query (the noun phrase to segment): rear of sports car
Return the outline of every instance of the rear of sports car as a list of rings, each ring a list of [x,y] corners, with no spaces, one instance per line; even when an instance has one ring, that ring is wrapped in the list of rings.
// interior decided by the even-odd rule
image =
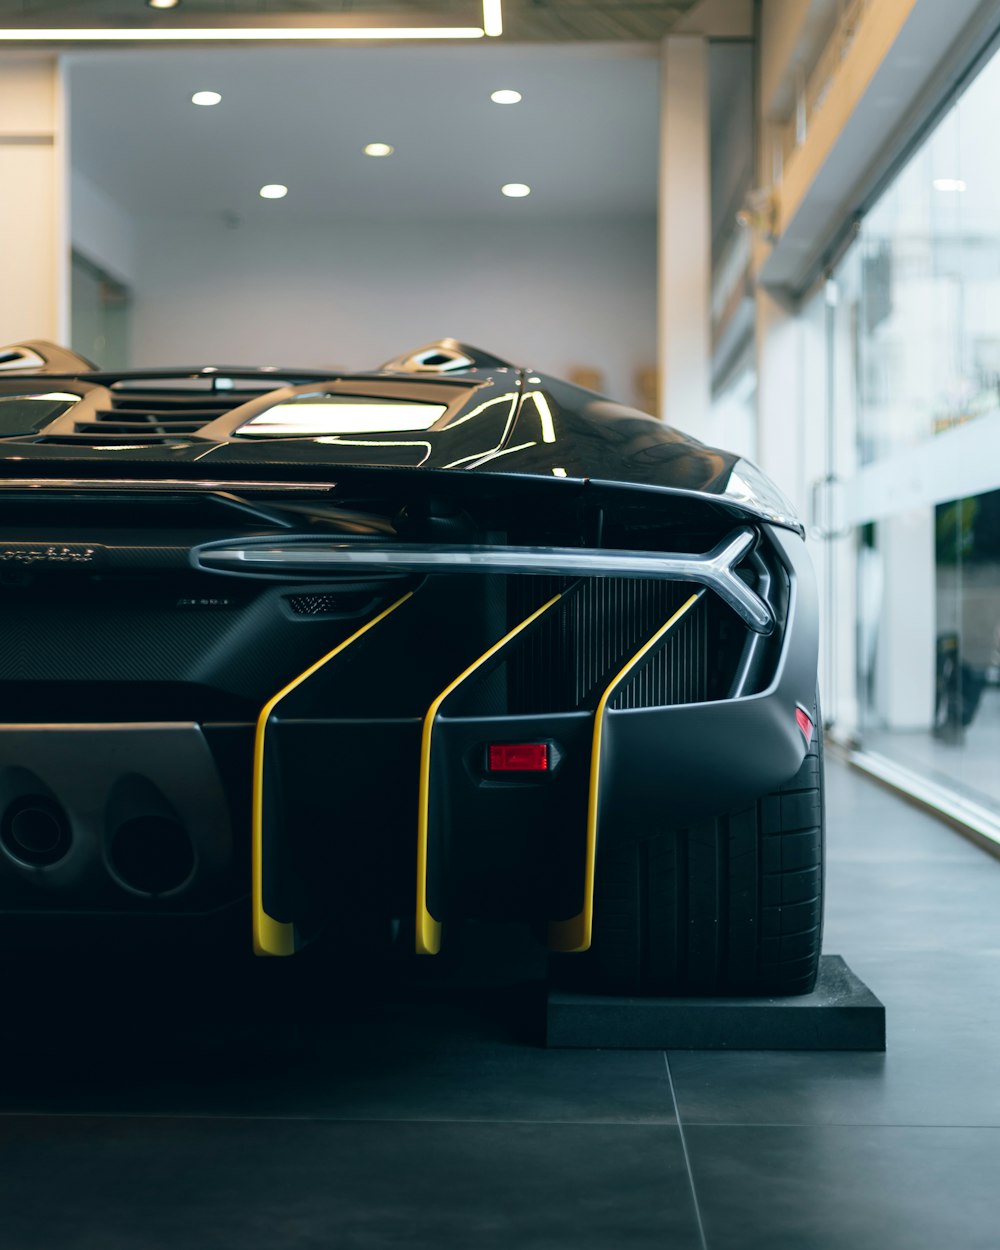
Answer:
[[[291,472],[278,456],[214,462],[211,478],[190,454],[171,467],[106,443],[103,455],[63,461],[57,446],[29,466],[9,455],[0,495],[0,688],[0,909],[7,912],[163,915],[245,914],[259,955],[290,955],[332,925],[344,939],[394,924],[431,956],[469,919],[523,921],[554,951],[572,953],[586,985],[615,992],[802,992],[812,987],[820,948],[822,827],[814,590],[801,536],[791,525],[771,522],[736,498],[550,475],[311,464]]]

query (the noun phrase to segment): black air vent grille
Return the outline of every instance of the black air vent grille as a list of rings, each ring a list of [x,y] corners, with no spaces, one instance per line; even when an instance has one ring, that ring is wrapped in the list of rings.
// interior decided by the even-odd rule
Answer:
[[[610,706],[615,709],[639,708],[702,702],[708,697],[707,603],[704,598],[679,620],[665,638],[633,671],[632,676],[625,681],[610,701]]]
[[[247,402],[257,399],[270,388],[253,389],[215,388],[210,383],[184,388],[129,387],[115,383],[111,388],[112,407],[98,410],[93,420],[77,421],[74,428],[77,433],[95,433],[95,423],[102,433],[121,435],[158,435],[163,436],[196,435],[206,425]]]
[[[697,588],[688,584],[630,579],[589,579],[559,604],[513,649],[506,664],[508,709],[511,714],[536,714],[595,707],[608,685],[653,634],[681,607]],[[726,697],[748,632],[731,611],[711,593],[706,593],[632,671],[609,703],[614,710],[690,703]],[[557,579],[511,578],[508,587],[508,620],[512,626],[561,589]]]
[[[204,420],[164,420],[152,414],[142,418],[130,421],[115,420],[116,414],[110,410],[97,410],[96,421],[100,423],[100,429],[102,433],[127,435],[142,434],[166,435],[195,434],[208,421]],[[74,428],[77,433],[88,433],[93,431],[94,422],[76,421]]]
[[[294,616],[329,616],[352,615],[369,606],[373,601],[373,594],[367,590],[355,592],[311,592],[284,596],[285,600]]]

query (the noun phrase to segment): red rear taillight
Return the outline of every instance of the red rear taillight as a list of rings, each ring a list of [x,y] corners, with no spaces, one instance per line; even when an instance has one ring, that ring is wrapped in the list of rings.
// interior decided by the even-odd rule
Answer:
[[[811,742],[814,728],[812,721],[805,711],[801,708],[796,708],[796,721],[805,738],[807,745]]]
[[[502,743],[488,745],[488,767],[490,772],[538,772],[547,771],[549,767],[549,758],[548,743]]]

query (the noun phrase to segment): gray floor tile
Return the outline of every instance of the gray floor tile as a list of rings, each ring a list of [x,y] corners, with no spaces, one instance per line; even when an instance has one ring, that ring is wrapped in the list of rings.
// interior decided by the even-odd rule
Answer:
[[[422,964],[418,975],[350,970],[335,962],[230,960],[130,952],[98,960],[65,946],[48,962],[6,959],[0,1086],[0,1244],[4,1249],[126,1250],[179,1244],[302,1247],[484,1246],[679,1247],[698,1246],[666,1065],[658,1052],[544,1051],[538,956],[503,946],[504,966],[487,964],[476,933],[448,959]],[[1000,1084],[995,1075],[1000,1019],[1000,865],[938,823],[833,761],[830,769],[827,951],[841,954],[887,1006],[888,1054],[673,1052],[670,1066],[712,1250],[971,1249],[1000,1246],[995,1158],[1000,1157]]]
[[[390,1250],[394,1247],[541,1250],[564,1244],[587,1250],[626,1246],[639,1250],[697,1250],[699,1240],[680,1140],[675,1127],[606,1126],[281,1123],[250,1121],[36,1119],[0,1117],[0,1225],[4,1250],[170,1250],[175,1247],[305,1250]]]
[[[685,1134],[709,1250],[997,1250],[1000,1203],[997,1180],[1000,1129],[978,1129],[805,1126],[780,1128],[691,1126]]]
[[[957,1057],[953,1046],[929,1046],[916,1055],[745,1052],[714,1056],[702,1053],[670,1054],[682,1122],[686,1124],[777,1125],[846,1125],[1000,1127],[1000,1101],[995,1064],[977,1055],[970,1062]]]
[[[843,1124],[1000,1126],[1000,1083],[995,1079],[996,1039],[1000,1034],[1000,864],[933,819],[893,798],[880,788],[834,765],[831,769],[830,853],[826,950],[839,952],[887,1007],[887,1054],[671,1053],[670,1060],[682,1121],[709,1124]],[[871,850],[846,854],[839,842],[846,818],[838,798],[846,792],[860,815],[849,827],[850,838],[870,837]],[[891,814],[894,830],[912,833],[916,845],[884,851],[886,822],[875,823],[872,813]],[[871,820],[864,834],[866,810]]]
[[[346,1120],[497,1120],[673,1123],[673,1103],[662,1057],[656,1053],[547,1051],[539,1044],[544,1023],[544,998],[539,981],[473,989],[388,982],[381,992],[368,985],[322,993],[328,968],[289,980],[259,979],[253,964],[239,977],[197,994],[192,979],[159,964],[131,994],[78,992],[65,978],[58,986],[46,978],[44,993],[22,987],[21,998],[6,984],[7,1018],[19,1021],[6,1037],[6,1052],[17,1060],[0,1071],[0,1111],[313,1117]]]
[[[973,845],[958,837],[932,817],[902,800],[895,794],[866,775],[848,767],[832,749],[827,754],[826,789],[827,809],[834,838],[831,849],[837,855],[872,854],[890,856],[904,855],[951,859],[974,859],[980,854]]]
[[[404,1040],[396,1053],[346,1057],[332,1048],[329,1056],[249,1055],[223,1059],[189,1054],[173,1060],[153,1055],[142,1061],[79,1057],[59,1064],[35,1063],[0,1076],[0,1113],[53,1111],[86,1114],[306,1117],[335,1120],[472,1120],[631,1123],[673,1123],[674,1113],[662,1058],[658,1052],[557,1052],[523,1048],[489,1052],[470,1047],[465,1056],[439,1060],[407,1054]]]
[[[824,945],[829,951],[843,954],[849,963],[857,953],[881,947],[971,951],[1000,948],[1000,865],[981,851],[973,861],[889,858],[881,861],[837,858],[836,848],[831,848],[827,879],[828,910]]]
[[[670,1052],[670,1065],[682,1121],[724,1124],[858,1124],[988,1126],[1000,1127],[1000,1082],[996,1078],[996,1038],[1000,1037],[1000,954],[958,955],[952,952],[907,952],[855,960],[855,969],[879,994],[887,1008],[887,1054],[736,1052],[728,1053]]]

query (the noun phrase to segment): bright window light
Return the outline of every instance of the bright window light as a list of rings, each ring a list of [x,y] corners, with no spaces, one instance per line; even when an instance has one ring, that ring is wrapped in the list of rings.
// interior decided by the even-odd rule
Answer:
[[[373,142],[365,145],[363,150],[366,155],[373,157],[386,157],[392,155],[395,150],[392,145],[382,142]]]
[[[162,9],[164,10],[179,7],[180,0],[146,0],[147,6],[156,9]]]
[[[260,198],[271,199],[281,199],[288,195],[288,187],[282,184],[266,184],[260,188],[259,192]]]
[[[935,190],[946,192],[965,192],[968,186],[964,180],[956,178],[937,178],[933,180],[933,186]]]
[[[522,183],[506,183],[501,188],[501,192],[504,196],[512,198],[522,198],[530,195],[531,189],[529,185]]]
[[[206,107],[214,106],[221,102],[222,97],[219,92],[208,90],[195,92],[191,97],[191,101],[194,105]]]
[[[500,89],[493,92],[490,97],[491,101],[497,104],[516,104],[522,100],[522,96],[520,92],[512,89]]]

